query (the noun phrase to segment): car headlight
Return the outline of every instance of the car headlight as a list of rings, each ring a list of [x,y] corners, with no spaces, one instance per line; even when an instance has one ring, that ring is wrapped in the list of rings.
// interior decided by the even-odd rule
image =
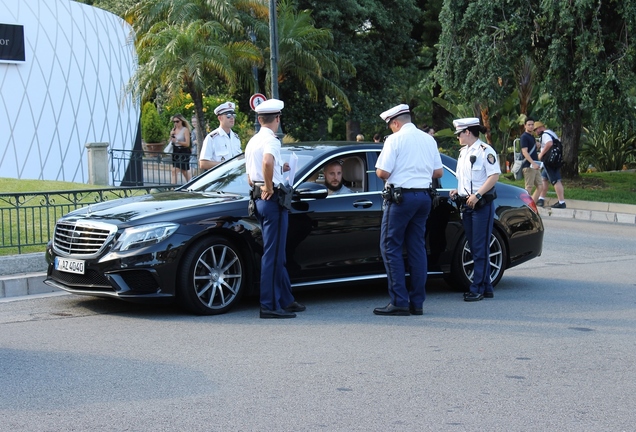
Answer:
[[[156,223],[125,229],[118,241],[114,249],[122,251],[144,247],[159,243],[169,237],[178,229],[179,225],[172,223]]]

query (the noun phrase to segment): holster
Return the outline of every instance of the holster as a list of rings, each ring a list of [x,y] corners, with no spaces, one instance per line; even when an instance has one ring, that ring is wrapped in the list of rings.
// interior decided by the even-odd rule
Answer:
[[[381,194],[382,197],[385,201],[394,203],[399,205],[403,200],[403,192],[401,187],[396,187],[392,184],[387,183],[384,188]]]
[[[291,186],[287,185],[279,184],[278,191],[278,202],[280,206],[289,210],[291,209],[292,198],[292,194],[293,190]]]
[[[489,191],[482,195],[482,197],[477,203],[475,206],[475,209],[479,209],[490,203],[496,199],[497,197],[495,187],[494,187],[489,190]]]

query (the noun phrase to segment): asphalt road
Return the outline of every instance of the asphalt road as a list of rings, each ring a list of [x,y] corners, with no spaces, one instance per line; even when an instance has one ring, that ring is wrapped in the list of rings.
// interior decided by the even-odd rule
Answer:
[[[377,317],[371,311],[389,301],[383,285],[350,287],[300,293],[296,297],[309,307],[294,320],[259,320],[256,300],[245,302],[240,308],[220,317],[194,317],[170,307],[156,308],[101,299],[61,295],[0,303],[0,431],[415,431],[634,431],[636,380],[636,227],[614,224],[547,219],[543,256],[506,272],[492,299],[466,304],[440,280],[429,284],[424,317]]]

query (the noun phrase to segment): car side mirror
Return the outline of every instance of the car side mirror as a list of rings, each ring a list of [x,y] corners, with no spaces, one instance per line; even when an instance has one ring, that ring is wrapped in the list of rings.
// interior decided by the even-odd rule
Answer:
[[[297,200],[306,199],[322,199],[328,197],[328,188],[324,185],[312,182],[306,182],[301,184],[295,189],[293,194],[293,198]]]

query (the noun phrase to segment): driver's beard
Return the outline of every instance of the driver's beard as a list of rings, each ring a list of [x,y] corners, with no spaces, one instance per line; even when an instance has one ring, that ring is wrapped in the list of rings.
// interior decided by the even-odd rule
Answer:
[[[326,183],[327,188],[332,191],[335,192],[342,188],[343,182],[339,182],[337,186],[334,186],[330,183]]]

